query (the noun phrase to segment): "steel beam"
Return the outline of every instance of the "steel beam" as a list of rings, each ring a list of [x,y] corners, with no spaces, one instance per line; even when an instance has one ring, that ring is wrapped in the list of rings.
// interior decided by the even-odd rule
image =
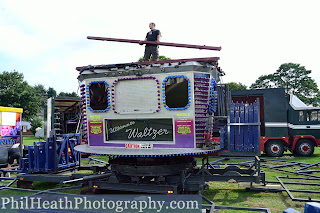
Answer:
[[[290,178],[288,177],[280,177],[278,176],[276,177],[279,182],[283,188],[287,193],[292,200],[292,201],[307,202],[320,202],[320,199],[313,199],[310,197],[307,198],[309,199],[296,198],[293,196],[291,192],[295,192],[306,193],[304,192],[308,191],[308,193],[320,193],[320,191],[304,190],[293,190],[289,189],[285,186],[284,182],[282,182],[281,178]],[[306,182],[304,185],[308,185]],[[313,179],[309,179],[307,180],[311,180]]]
[[[22,174],[17,176],[17,180],[24,181],[32,181],[49,182],[54,182],[58,183],[63,181],[70,180],[70,175],[66,175],[48,174]]]
[[[270,209],[268,208],[261,208],[245,207],[228,206],[216,205],[214,207],[216,210],[221,209],[223,209],[238,210],[242,212],[243,211],[251,211],[262,212],[271,213]],[[212,205],[202,204],[202,208],[203,207],[209,210],[211,209]]]
[[[116,184],[112,183],[108,183],[105,181],[92,181],[90,182],[89,183],[89,188],[100,189],[108,190],[127,191],[139,192],[150,193],[154,193],[167,194],[169,190],[170,191],[173,191],[174,195],[178,193],[178,185],[164,185],[146,184],[142,184],[122,183],[118,183]]]

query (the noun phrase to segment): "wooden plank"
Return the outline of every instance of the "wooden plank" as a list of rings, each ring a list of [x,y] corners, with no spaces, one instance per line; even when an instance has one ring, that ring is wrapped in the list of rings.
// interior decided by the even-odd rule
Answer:
[[[202,45],[195,45],[185,44],[175,43],[161,42],[138,40],[128,39],[110,38],[102,37],[98,37],[88,36],[87,39],[93,40],[110,41],[119,42],[132,43],[145,44],[149,44],[165,46],[179,47],[188,48],[200,49],[211,50],[215,50],[220,51],[221,49],[221,47],[210,46]]]

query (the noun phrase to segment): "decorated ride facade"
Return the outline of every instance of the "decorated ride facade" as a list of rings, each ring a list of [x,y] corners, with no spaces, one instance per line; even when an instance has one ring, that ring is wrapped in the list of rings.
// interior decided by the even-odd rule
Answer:
[[[80,74],[78,78],[80,83],[84,140],[87,140],[87,144],[75,147],[79,152],[102,154],[121,157],[160,157],[194,155],[214,153],[220,151],[220,146],[206,143],[206,135],[211,135],[212,123],[212,117],[208,116],[216,111],[216,95],[214,91],[216,85],[223,73],[218,66],[218,57],[202,58],[120,64],[78,67]]]
[[[208,160],[208,156],[218,154],[225,149],[229,149],[229,109],[230,96],[226,85],[218,85],[224,73],[220,68],[218,64],[219,57],[196,58],[140,62],[77,67],[81,94],[82,132],[82,137],[86,144],[76,146],[75,150],[82,153],[104,155],[108,159],[95,175],[64,182],[69,183],[83,181],[92,189],[100,189],[154,193],[178,193],[201,192],[208,188],[207,181],[227,181],[232,179],[241,182],[259,182],[264,179],[264,173],[260,172],[259,159],[256,158],[254,166],[247,169],[232,167],[218,168],[211,165]],[[158,45],[215,50],[220,50],[222,47],[216,47],[180,44],[159,42]],[[88,37],[88,39],[135,43],[141,43],[136,40],[119,39],[96,37]],[[211,141],[212,134],[220,134],[220,142]],[[202,158],[202,166],[198,167],[196,156]],[[151,41],[142,41],[147,44]]]
[[[228,146],[228,133],[226,123],[227,116],[218,116],[222,124],[218,124],[216,118],[222,110],[217,105],[218,101],[224,99],[221,103],[230,101],[225,97],[229,94],[216,84],[224,74],[218,66],[218,57],[211,58],[201,58],[105,65],[78,67],[81,92],[83,131],[83,137],[88,144],[75,146],[75,150],[83,153],[98,154],[108,156],[108,161],[100,173],[87,180],[87,185],[93,189],[119,190],[152,193],[178,193],[201,192],[208,188],[207,181],[228,181],[232,179],[241,182],[251,182],[260,183],[264,178],[264,173],[257,169],[260,160],[256,159],[254,166],[247,169],[241,169],[237,167],[216,168],[209,163],[208,156],[218,154]],[[220,143],[210,141],[213,130],[222,130]],[[202,157],[202,166],[198,167],[196,157]],[[65,183],[75,182],[79,180],[72,180]],[[228,106],[223,110],[228,112]]]

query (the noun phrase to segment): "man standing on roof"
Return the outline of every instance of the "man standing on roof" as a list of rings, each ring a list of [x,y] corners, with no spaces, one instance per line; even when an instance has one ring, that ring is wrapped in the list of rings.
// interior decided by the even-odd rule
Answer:
[[[150,44],[146,44],[145,49],[144,57],[145,61],[149,61],[151,54],[154,61],[158,60],[159,55],[158,46],[159,45]],[[155,23],[151,22],[149,25],[150,30],[151,29],[147,34],[145,40],[146,41],[156,41],[158,44],[160,41],[161,34],[159,30],[155,29]],[[142,42],[139,43],[142,44]]]

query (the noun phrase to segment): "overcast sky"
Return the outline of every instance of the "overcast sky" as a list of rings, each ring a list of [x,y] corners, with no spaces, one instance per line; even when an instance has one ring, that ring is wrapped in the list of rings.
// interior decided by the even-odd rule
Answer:
[[[148,25],[151,21],[156,23],[156,28],[162,32],[162,42],[170,42],[214,46],[222,46],[222,51],[215,51],[166,47],[159,47],[160,54],[175,59],[220,56],[219,64],[226,74],[222,82],[240,82],[249,86],[261,75],[274,73],[282,63],[298,63],[313,71],[311,76],[320,87],[320,11],[320,4],[318,0],[270,0],[266,1],[256,0],[186,1],[169,1],[165,0],[157,1],[106,1],[83,1],[77,0],[33,1],[0,0],[0,72],[16,70],[24,74],[25,79],[30,85],[43,84],[46,88],[52,87],[59,92],[72,92],[78,89],[77,72],[74,68],[78,66],[134,62],[142,56],[145,47],[135,44],[88,40],[86,36],[95,36],[134,39],[143,39],[149,29]]]

